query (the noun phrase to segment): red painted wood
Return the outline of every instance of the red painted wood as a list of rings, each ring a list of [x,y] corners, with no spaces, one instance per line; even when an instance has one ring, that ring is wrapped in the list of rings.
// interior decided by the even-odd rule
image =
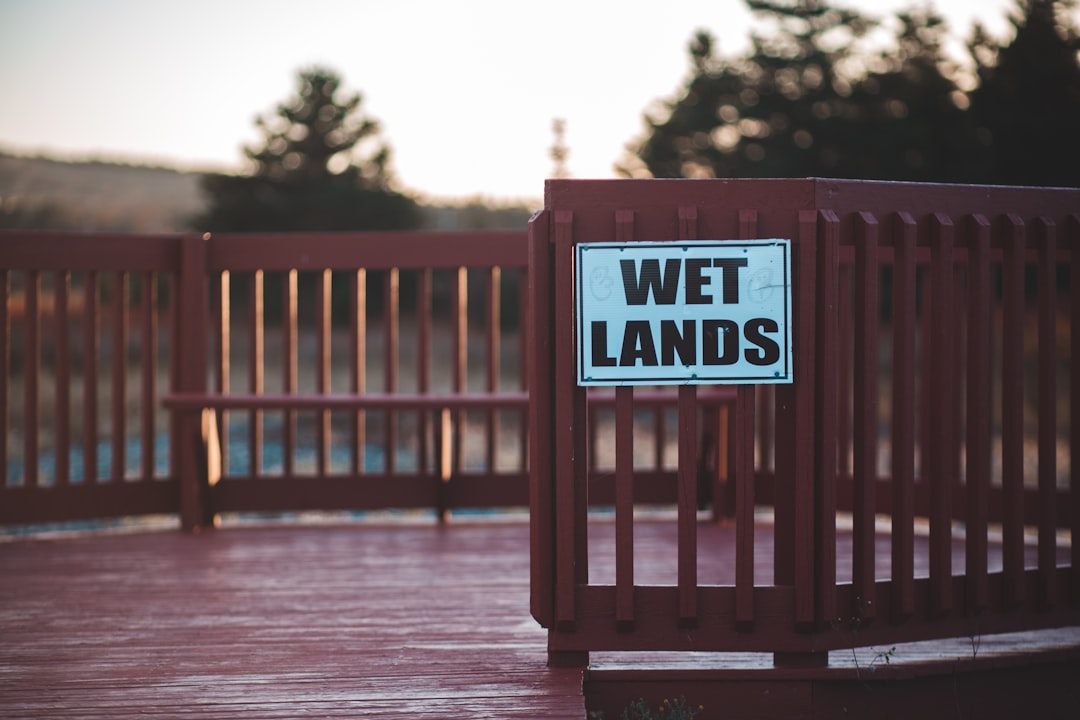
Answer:
[[[1037,270],[1038,309],[1038,377],[1037,394],[1039,422],[1037,439],[1038,455],[1038,564],[1040,579],[1040,598],[1048,605],[1057,604],[1056,569],[1056,542],[1057,528],[1055,506],[1057,499],[1057,365],[1058,361],[1057,324],[1058,307],[1057,292],[1057,227],[1051,219],[1041,218],[1036,222],[1038,259]]]
[[[38,438],[37,433],[29,430],[38,427],[39,408],[40,358],[41,343],[40,339],[41,321],[39,304],[40,288],[40,271],[30,270],[25,277],[24,362],[25,371],[23,412],[24,434],[23,450],[24,484],[30,488],[39,485],[39,471]]]
[[[817,336],[815,303],[818,290],[816,286],[818,241],[817,232],[817,212],[810,210],[799,212],[798,241],[793,249],[796,277],[793,290],[793,312],[796,325],[794,363],[799,367],[793,384],[795,405],[793,418],[795,437],[793,449],[796,460],[793,477],[794,487],[793,529],[790,550],[793,567],[792,582],[795,588],[795,623],[808,628],[815,620],[815,568],[814,564],[815,520],[815,488],[814,467],[815,463],[814,424],[815,390],[815,341]]]
[[[892,512],[891,573],[896,593],[893,600],[895,610],[894,621],[914,614],[914,535],[916,376],[916,245],[917,227],[915,219],[908,213],[899,213],[893,276],[893,318],[892,379],[891,460],[893,504]]]
[[[431,381],[432,291],[432,273],[430,269],[425,269],[418,272],[417,291],[417,351],[416,380],[417,392],[422,394],[430,391]],[[429,441],[428,434],[431,423],[428,413],[419,413],[417,434],[418,444],[418,459],[421,472],[426,472],[429,467]]]
[[[634,619],[634,488],[633,484],[634,464],[633,453],[634,389],[630,386],[616,387],[615,432],[616,456],[615,460],[616,566],[616,621],[622,623],[632,623]]]
[[[932,606],[939,612],[947,612],[952,606],[952,560],[951,556],[952,490],[957,480],[954,476],[954,420],[956,376],[952,345],[954,332],[952,306],[954,274],[953,259],[954,227],[949,216],[938,214],[933,217],[931,228],[932,242],[931,292],[936,311],[931,318],[931,341],[929,352],[933,354],[930,405],[932,416],[932,434],[927,452],[930,456],[930,484],[933,504],[930,513]]]
[[[216,233],[210,249],[209,266],[212,270],[229,269],[235,272],[262,270],[269,272],[279,272],[295,269],[303,271],[339,270],[355,272],[360,257],[366,270],[409,270],[425,268],[455,270],[464,264],[470,267],[525,267],[528,261],[525,232],[521,231],[418,232],[396,231],[390,232],[307,233]]]
[[[457,718],[585,718],[580,669],[548,669],[544,631],[528,616],[528,532],[525,522],[454,523],[447,527],[428,524],[237,528],[193,536],[173,532],[0,543],[0,630],[5,680],[0,686],[0,703],[6,718],[99,718],[174,717],[207,718],[386,717]]]
[[[821,212],[818,221],[819,243],[817,293],[818,315],[816,325],[818,332],[816,367],[816,446],[815,481],[817,496],[815,500],[815,553],[813,564],[815,571],[815,603],[817,620],[822,623],[836,619],[836,494],[838,426],[838,386],[840,381],[837,376],[839,247],[840,221],[834,212],[826,210]]]
[[[231,388],[232,323],[231,318],[231,274],[227,270],[211,277],[211,307],[216,309],[213,315],[213,332],[215,339],[214,386],[217,394],[227,394]],[[227,410],[222,410],[216,413],[219,438],[222,447],[229,447],[229,414]],[[224,453],[222,459],[222,474],[228,474],[230,470],[229,463],[229,453]]]
[[[367,277],[366,270],[362,268],[350,274],[350,349],[349,391],[355,395],[363,395],[366,391],[367,314]],[[352,468],[354,473],[358,473],[364,468],[366,439],[366,415],[361,409],[351,415],[352,427],[350,435],[353,442],[352,455]]]
[[[298,274],[296,270],[291,269],[282,274],[282,311],[281,330],[282,364],[282,393],[288,395],[296,393],[298,388],[298,371],[297,364],[298,342]],[[282,442],[283,471],[285,475],[292,474],[295,462],[296,436],[296,413],[288,409],[284,414],[282,429]]]
[[[575,587],[582,571],[578,566],[579,554],[587,549],[587,536],[582,532],[577,501],[578,492],[575,433],[582,431],[575,423],[579,418],[573,351],[572,265],[574,216],[570,211],[554,212],[553,223],[554,256],[552,269],[554,294],[553,323],[554,430],[553,434],[555,515],[553,528],[555,549],[555,622],[561,625],[575,622]]]
[[[400,270],[395,267],[387,271],[384,281],[383,327],[384,333],[384,353],[383,364],[384,380],[383,387],[387,394],[394,394],[398,388],[400,316]],[[392,410],[388,410],[385,416],[383,451],[387,473],[394,473],[397,464],[398,428],[398,414]],[[460,415],[457,420],[458,427],[461,421]]]
[[[205,319],[208,315],[208,276],[206,263],[208,236],[191,235],[184,238],[181,246],[174,328],[178,340],[175,347],[183,346],[182,352],[178,349],[174,359],[177,365],[175,381],[176,391],[190,393],[205,393],[207,386],[205,359],[207,355]],[[176,473],[180,481],[180,508],[181,524],[184,529],[193,529],[212,522],[206,502],[206,476],[198,461],[201,450],[202,419],[201,412],[191,411],[178,414],[176,422],[176,442],[172,450],[176,458]]]
[[[70,390],[71,368],[69,306],[70,272],[60,272],[55,274],[54,304],[54,330],[56,359],[54,372],[56,393],[55,402],[55,468],[53,480],[58,487],[68,484],[70,480]],[[0,404],[1,412],[6,412],[6,404]],[[6,441],[6,434],[0,431],[0,437]]]
[[[8,488],[8,449],[7,445],[8,429],[8,418],[9,386],[7,381],[10,371],[10,326],[9,289],[9,274],[7,270],[0,269],[0,376],[6,381],[0,383],[0,493]]]
[[[555,618],[553,598],[557,578],[555,568],[556,521],[554,503],[555,492],[554,411],[552,307],[554,280],[552,275],[551,212],[541,211],[532,218],[529,227],[528,305],[530,316],[528,327],[526,353],[529,400],[528,418],[530,459],[530,608],[532,616],[544,627],[553,627]]]
[[[1015,215],[1007,215],[1002,228],[1005,254],[1002,268],[1003,284],[1003,347],[1001,400],[1002,410],[1002,461],[1003,519],[1005,591],[1008,600],[1017,605],[1024,600],[1025,590],[1023,582],[1023,482],[1024,390],[1023,383],[1015,380],[1023,377],[1023,343],[1015,340],[1024,337],[1024,281],[1026,232],[1023,220]]]
[[[696,622],[697,616],[698,557],[697,548],[697,456],[698,423],[697,418],[696,385],[681,385],[679,389],[678,413],[679,421],[678,448],[678,561],[679,619],[684,624]]]
[[[854,440],[853,444],[854,514],[854,592],[864,600],[858,611],[863,618],[872,619],[877,612],[871,601],[875,579],[875,488],[877,480],[879,381],[879,261],[878,257],[879,223],[874,215],[863,211],[855,217],[855,291],[853,302],[855,316],[854,369]]]
[[[83,434],[82,438],[83,460],[83,481],[88,484],[97,481],[98,401],[98,341],[100,320],[98,306],[98,276],[96,271],[86,272],[83,287],[83,393],[82,397],[83,413]],[[172,457],[175,463],[176,452],[172,452]]]
[[[112,463],[111,478],[113,482],[123,481],[126,473],[126,406],[127,402],[126,381],[128,371],[127,352],[129,329],[129,275],[125,272],[118,272],[113,276],[112,319],[112,355],[111,359],[112,381],[110,392],[112,401],[111,424],[112,447],[111,458]]]
[[[157,353],[159,335],[157,303],[158,299],[158,281],[156,273],[146,272],[141,275],[140,292],[141,359],[140,364],[141,381],[140,410],[140,428],[141,478],[144,482],[152,480],[155,475],[155,445],[157,425],[155,415],[159,401],[157,383],[158,360]],[[66,457],[67,452],[66,447],[63,451]]]
[[[735,421],[735,454],[736,470],[734,480],[736,484],[735,589],[735,622],[743,627],[754,623],[756,618],[754,588],[755,584],[754,451],[754,402],[755,388],[751,385],[740,385],[737,389]]]
[[[1072,541],[1071,545],[1070,566],[1075,569],[1080,568],[1080,539],[1080,383],[1075,375],[1070,375],[1070,474],[1069,487],[1071,518],[1070,528]],[[1069,249],[1071,254],[1070,271],[1070,358],[1080,358],[1080,331],[1075,330],[1080,327],[1080,214],[1072,214],[1067,221],[1070,236]],[[1080,573],[1074,573],[1072,587],[1074,604],[1080,604]]]
[[[331,365],[331,328],[332,324],[331,309],[332,273],[328,270],[324,270],[315,276],[315,321],[316,341],[315,380],[316,392],[324,395],[330,393]],[[328,472],[330,452],[330,413],[324,409],[317,414],[315,443],[317,468],[317,474],[323,476]]]
[[[468,275],[466,267],[460,266],[453,277],[452,298],[452,320],[453,352],[451,385],[454,393],[465,393],[467,386],[468,339]],[[460,431],[464,424],[464,415],[457,412],[454,422],[453,448],[452,452],[454,471],[460,474],[464,457],[463,443],[464,438]]]
[[[967,606],[973,610],[983,609],[989,602],[987,575],[988,500],[991,474],[991,429],[992,407],[991,365],[992,353],[991,324],[990,223],[984,215],[974,215],[969,224],[968,299],[967,383],[966,392],[966,471],[965,480],[967,503],[965,538],[968,544],[966,555],[965,572],[968,579]]]

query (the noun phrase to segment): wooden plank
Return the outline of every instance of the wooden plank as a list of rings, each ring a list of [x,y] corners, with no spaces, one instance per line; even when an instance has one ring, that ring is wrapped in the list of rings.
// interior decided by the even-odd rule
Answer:
[[[936,214],[931,221],[932,239],[931,293],[936,311],[932,316],[930,352],[933,357],[923,365],[932,374],[929,404],[932,409],[932,434],[929,448],[931,471],[929,479],[932,498],[930,517],[931,548],[930,553],[930,576],[933,613],[947,613],[952,607],[952,494],[956,479],[954,475],[956,450],[954,422],[956,374],[953,353],[953,338],[954,256],[954,227],[948,215]]]
[[[97,481],[98,399],[98,347],[99,339],[98,276],[96,272],[86,272],[83,287],[83,394],[82,398],[83,414],[82,446],[83,454],[83,482],[89,484]],[[176,453],[172,452],[171,462],[175,462]],[[180,343],[173,343],[175,349]]]
[[[232,321],[231,314],[231,275],[229,271],[224,271],[211,277],[211,307],[216,309],[212,318],[214,342],[214,386],[217,394],[228,394],[231,388],[231,330]],[[229,414],[227,410],[218,410],[216,420],[220,445],[224,448],[229,448]],[[222,473],[226,474],[230,472],[229,461],[229,453],[225,451],[222,455]]]
[[[315,325],[316,341],[315,382],[316,392],[323,395],[329,394],[331,387],[331,345],[332,313],[331,309],[332,273],[328,269],[316,274],[315,283]],[[329,411],[323,410],[317,414],[315,444],[317,468],[317,474],[321,476],[327,473],[329,464],[331,437]]]
[[[895,244],[893,310],[891,455],[893,506],[892,510],[891,573],[895,595],[893,599],[894,621],[910,617],[914,612],[914,536],[916,364],[916,247],[917,223],[909,213],[899,213],[898,218],[898,231]]]
[[[210,244],[209,265],[212,270],[284,272],[289,270],[318,271],[325,269],[353,272],[358,267],[357,258],[363,258],[363,266],[370,271],[396,268],[408,270],[424,268],[454,270],[463,266],[478,268],[494,267],[527,267],[527,234],[522,231],[501,231],[439,232],[421,231],[315,233],[215,233]]]
[[[128,371],[127,352],[129,328],[129,294],[130,280],[127,272],[117,272],[113,277],[112,317],[111,321],[112,345],[111,354],[112,381],[110,392],[112,401],[111,424],[112,447],[111,454],[111,481],[116,482],[124,481],[126,472],[126,409],[127,399],[126,382]]]
[[[991,479],[991,440],[992,396],[991,373],[992,348],[991,325],[990,223],[984,215],[975,215],[970,220],[968,276],[968,321],[966,439],[966,468],[965,483],[967,499],[965,572],[967,579],[966,606],[973,611],[982,610],[989,602],[987,571],[988,499]]]
[[[365,269],[361,268],[350,274],[350,349],[349,390],[354,395],[363,395],[366,391],[367,313],[367,274]],[[360,473],[364,469],[365,463],[366,429],[366,415],[361,409],[351,414],[352,466],[354,473]]]
[[[615,434],[615,455],[616,573],[616,605],[615,618],[618,623],[632,624],[634,617],[634,530],[633,436],[634,414],[633,396],[634,390],[632,386],[616,387]]]
[[[855,292],[853,300],[855,316],[854,369],[854,441],[853,446],[854,514],[853,583],[855,594],[863,601],[857,609],[860,618],[867,620],[875,618],[876,610],[873,604],[873,590],[875,583],[875,486],[877,481],[879,350],[879,261],[878,257],[879,225],[875,215],[864,212],[855,216]]]
[[[334,527],[246,527],[191,536],[175,532],[0,543],[0,598],[5,682],[0,685],[0,704],[7,718],[200,718],[391,717],[448,718],[585,718],[580,670],[548,669],[544,630],[528,617],[528,529],[524,522],[453,523],[448,530],[433,523],[418,525],[357,524]]]
[[[386,394],[391,395],[397,391],[400,356],[400,270],[396,267],[387,270],[384,280],[383,322],[384,344],[383,372],[384,376],[383,388]],[[397,464],[398,436],[398,414],[389,408],[385,414],[383,449],[386,472],[394,473]],[[460,415],[457,424],[461,422]]]
[[[696,385],[681,385],[679,389],[678,415],[679,419],[678,448],[678,556],[679,620],[684,624],[696,623],[698,609],[697,604],[698,577],[697,530],[697,439],[698,431],[696,393]]]
[[[1001,399],[1002,411],[1002,460],[1003,524],[1005,591],[1009,602],[1016,604],[1023,602],[1025,593],[1023,581],[1024,453],[1024,386],[1024,351],[1022,339],[1024,335],[1024,284],[1026,235],[1024,222],[1016,215],[1007,215],[1003,224],[1004,241],[1003,282],[1003,349]]]
[[[55,296],[54,329],[56,361],[55,370],[55,430],[56,434],[54,482],[60,487],[70,482],[70,414],[71,410],[70,395],[71,369],[69,299],[70,273],[66,271],[55,273]],[[6,405],[0,405],[0,412],[6,412]],[[7,378],[6,373],[0,373],[0,378]],[[0,438],[6,438],[6,435],[0,434]]]
[[[1080,568],[1080,377],[1070,369],[1070,421],[1069,446],[1070,454],[1069,506],[1071,513],[1071,543],[1070,566],[1075,570]],[[1080,358],[1080,214],[1074,214],[1068,218],[1070,265],[1070,358]],[[1073,573],[1072,589],[1074,606],[1080,606],[1080,570]]]
[[[146,481],[153,480],[155,473],[156,412],[159,400],[157,390],[158,352],[158,281],[156,273],[146,272],[141,277],[140,317],[141,331],[141,352],[140,371],[141,375],[140,426],[141,480]]]
[[[815,502],[815,581],[817,588],[815,595],[816,617],[821,624],[836,619],[836,511],[838,408],[837,396],[839,380],[837,375],[838,319],[839,219],[831,210],[820,212],[817,296],[818,317],[816,324],[818,331],[816,370],[816,450],[815,483],[817,487]]]
[[[249,324],[250,331],[248,364],[249,376],[248,391],[253,394],[260,394],[264,391],[265,365],[265,274],[261,271],[256,271],[251,274]],[[249,428],[248,447],[250,462],[249,471],[257,476],[261,471],[263,450],[263,413],[255,408],[248,415]]]
[[[554,413],[552,308],[553,277],[551,273],[551,213],[543,211],[533,217],[529,226],[530,269],[527,280],[529,317],[525,357],[527,364],[527,383],[529,391],[528,422],[530,457],[530,611],[543,627],[553,627],[555,618],[554,597],[556,582],[555,560],[556,530],[554,501],[555,497]]]
[[[737,391],[735,422],[735,465],[736,501],[735,576],[735,624],[744,627],[751,625],[755,620],[755,529],[754,506],[755,501],[754,484],[754,403],[755,387],[751,385],[739,385]]]
[[[296,270],[289,270],[282,274],[282,313],[281,326],[282,348],[282,392],[286,395],[296,394],[298,387],[298,274]],[[282,453],[284,474],[292,474],[294,465],[296,444],[296,413],[289,409],[285,414],[282,429]]]
[[[1057,372],[1058,363],[1057,316],[1058,311],[1057,288],[1057,227],[1049,218],[1040,218],[1036,223],[1038,262],[1037,266],[1038,314],[1037,328],[1038,338],[1038,381],[1037,389],[1038,411],[1038,472],[1037,476],[1038,498],[1038,566],[1040,581],[1040,595],[1043,603],[1051,607],[1058,602],[1056,581],[1056,550],[1057,528],[1055,507],[1057,502],[1057,395],[1058,391]]]
[[[814,420],[815,413],[816,359],[815,341],[817,337],[815,301],[818,290],[816,285],[818,244],[816,211],[804,210],[799,213],[798,241],[792,250],[794,267],[793,300],[795,356],[793,362],[800,368],[794,379],[794,455],[792,529],[789,548],[782,548],[781,553],[791,553],[792,571],[791,581],[795,590],[794,622],[803,628],[812,626],[815,620],[815,509],[816,493],[814,468],[816,443]]]
[[[8,418],[10,358],[10,323],[9,296],[9,271],[0,268],[0,376],[3,380],[0,384],[0,493],[4,492],[8,486]]]
[[[40,271],[32,270],[25,274],[24,364],[24,385],[23,422],[25,428],[38,428],[39,406],[40,361],[41,343],[40,339],[41,321],[39,304],[40,286]],[[26,431],[23,440],[23,484],[31,488],[39,484],[39,440],[37,432]]]

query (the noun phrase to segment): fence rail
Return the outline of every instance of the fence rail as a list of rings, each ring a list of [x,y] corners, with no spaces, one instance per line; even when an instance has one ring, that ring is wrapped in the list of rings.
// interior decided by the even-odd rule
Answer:
[[[545,209],[530,223],[535,327],[553,329],[533,344],[533,448],[540,461],[533,464],[534,616],[548,628],[552,657],[578,662],[591,650],[772,651],[778,663],[823,663],[832,649],[1080,623],[1080,576],[1077,572],[1080,495],[1076,479],[1080,394],[1071,369],[1080,315],[1080,191],[803,180],[654,182],[549,181]],[[733,413],[734,567],[727,581],[699,573],[719,550],[697,542],[699,492],[694,461],[700,449],[701,388],[679,387],[674,585],[645,585],[634,578],[636,505],[631,424],[639,389],[617,388],[613,421],[600,436],[580,431],[591,426],[590,392],[574,382],[573,251],[576,242],[778,238],[792,239],[795,383],[771,388],[740,386]],[[588,459],[596,442],[614,444],[615,568],[590,568]]]

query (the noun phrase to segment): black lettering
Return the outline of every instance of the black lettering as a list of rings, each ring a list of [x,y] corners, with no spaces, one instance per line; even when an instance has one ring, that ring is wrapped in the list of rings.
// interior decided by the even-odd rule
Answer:
[[[668,259],[665,264],[663,279],[661,282],[659,259],[644,259],[641,263],[640,277],[636,271],[634,260],[620,260],[620,264],[627,305],[647,305],[650,287],[657,305],[675,305],[679,281],[681,261],[677,259]]]
[[[738,272],[739,268],[748,266],[747,258],[718,258],[713,261],[713,266],[722,268],[722,303],[727,304],[739,304],[739,291]]]
[[[746,339],[758,348],[747,348],[744,353],[746,360],[753,365],[765,366],[774,364],[780,359],[780,347],[774,339],[767,337],[762,333],[775,333],[779,331],[778,323],[770,318],[754,318],[746,322],[744,330]]]
[[[693,320],[687,319],[682,322],[682,331],[681,335],[674,320],[661,320],[661,359],[664,366],[675,366],[674,356],[677,351],[682,365],[692,365],[696,363],[696,325]]]
[[[702,287],[711,283],[711,277],[702,275],[701,270],[712,265],[711,261],[707,259],[688,259],[686,263],[686,304],[711,304],[713,299],[711,295],[702,295]]]
[[[702,327],[703,365],[729,365],[734,364],[738,361],[739,338],[739,329],[737,323],[731,320],[702,320]]]
[[[619,363],[622,366],[635,366],[639,359],[644,366],[658,366],[654,341],[648,321],[627,321],[624,331],[624,335]]]
[[[592,362],[593,367],[605,367],[616,366],[616,359],[607,355],[607,323],[604,321],[592,321],[591,326]]]

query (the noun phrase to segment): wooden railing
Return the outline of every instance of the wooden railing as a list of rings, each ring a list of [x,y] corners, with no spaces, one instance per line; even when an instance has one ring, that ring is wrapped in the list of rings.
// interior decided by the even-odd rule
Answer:
[[[778,663],[822,664],[831,649],[1080,624],[1080,487],[1075,475],[1080,449],[1080,386],[1071,370],[1080,316],[1080,191],[919,185],[818,180],[724,181],[548,181],[545,209],[531,221],[531,301],[537,333],[532,345],[533,615],[548,629],[551,657],[580,663],[590,650],[771,651]],[[641,390],[616,388],[614,420],[598,435],[590,433],[592,391],[574,385],[573,248],[580,241],[789,238],[792,242],[795,382],[770,388],[739,386],[733,415],[734,565],[727,580],[698,575],[711,553],[729,550],[698,543],[700,417],[712,389],[678,388],[677,511],[674,522],[673,586],[635,581],[636,488],[631,423]],[[590,554],[590,442],[614,445],[614,568],[597,568]]]
[[[15,525],[156,514],[179,516],[185,528],[207,525],[224,513],[428,508],[443,518],[451,509],[528,507],[527,373],[528,261],[526,232],[239,234],[144,236],[7,232],[0,238],[0,524]],[[654,459],[640,468],[639,486],[659,502],[672,502],[670,460],[663,423],[673,404],[672,393],[652,396]],[[719,480],[716,442],[702,461],[703,478]],[[603,458],[594,462],[599,487],[611,487]],[[598,408],[610,407],[613,399],[600,397]],[[598,490],[593,502],[612,503]]]

